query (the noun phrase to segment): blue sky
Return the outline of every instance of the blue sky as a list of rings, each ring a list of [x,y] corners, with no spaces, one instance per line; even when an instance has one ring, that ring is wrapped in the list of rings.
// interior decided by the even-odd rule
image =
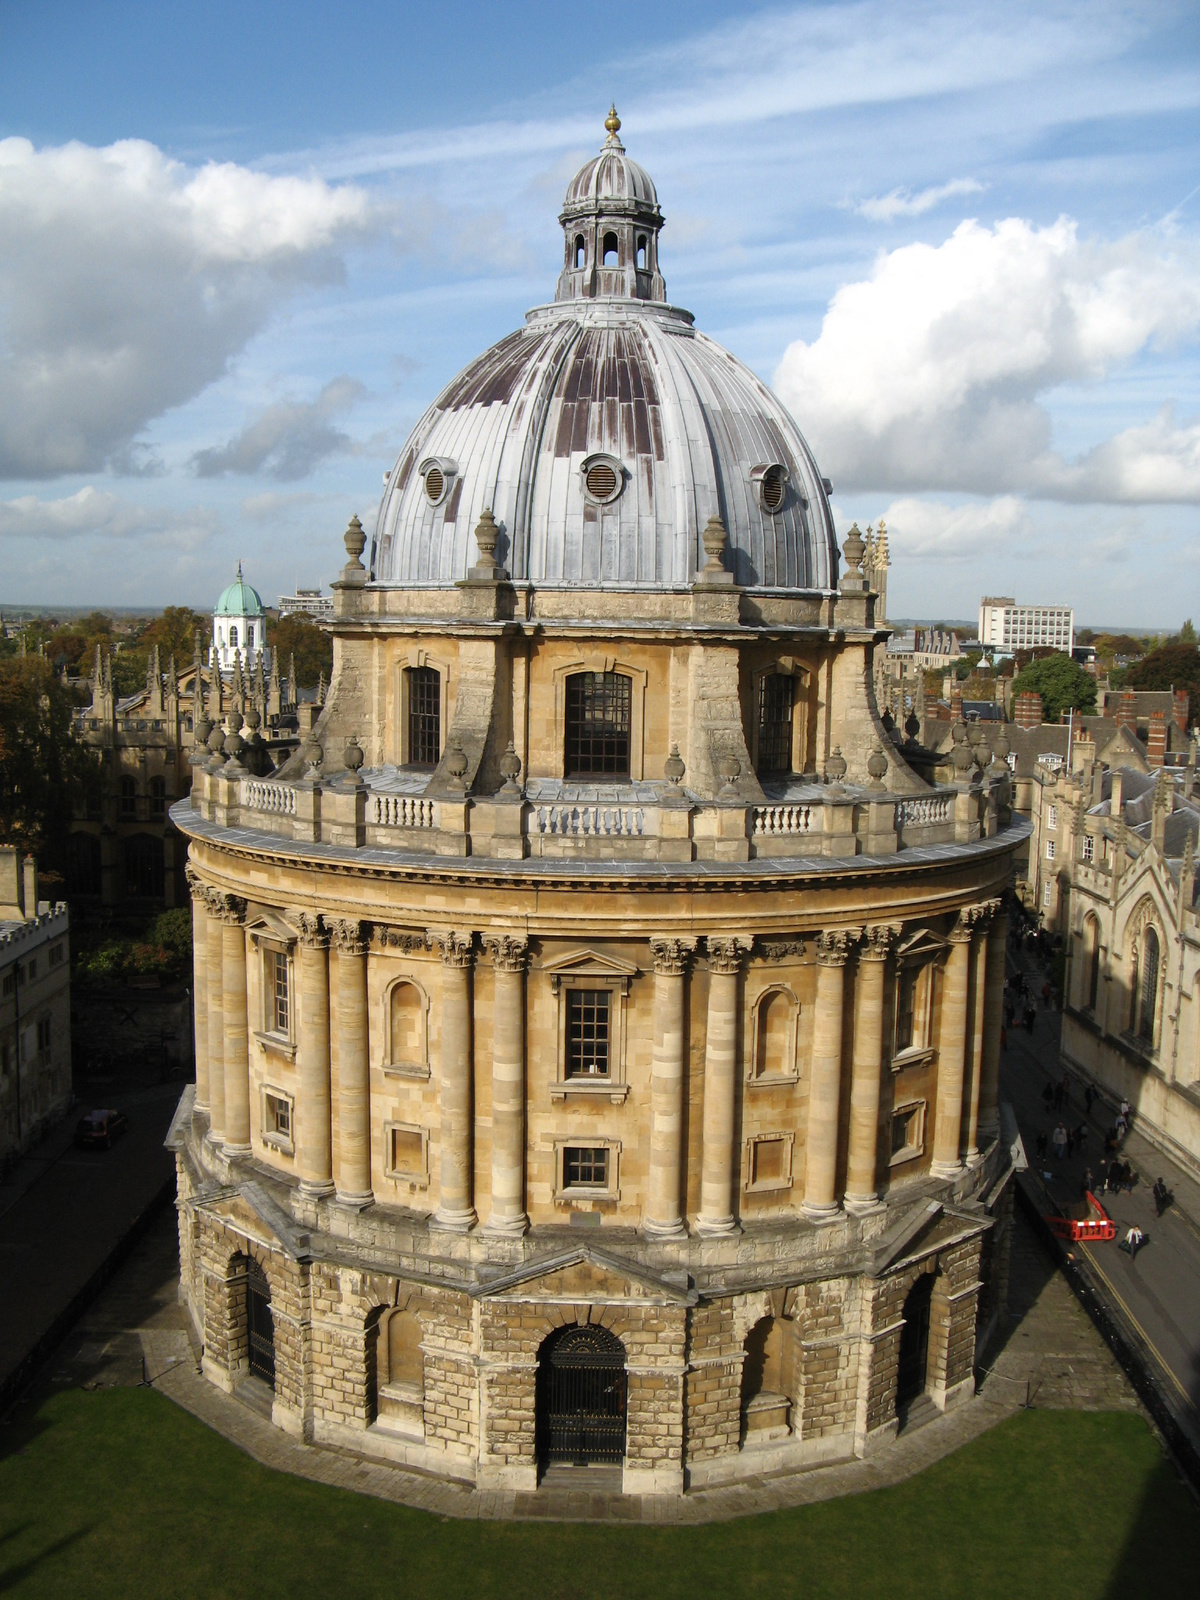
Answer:
[[[208,604],[239,557],[265,597],[334,575],[349,513],[373,516],[383,477],[422,409],[459,367],[551,295],[561,247],[556,215],[570,172],[600,144],[609,99],[617,100],[628,150],[653,173],[667,220],[661,255],[669,296],[780,390],[834,482],[838,526],[888,517],[894,614],[973,617],[981,592],[1074,603],[1081,621],[1173,626],[1199,611],[1200,375],[1200,13],[1193,4],[856,4],[782,6],[356,5],[32,5],[0,0],[0,602]]]

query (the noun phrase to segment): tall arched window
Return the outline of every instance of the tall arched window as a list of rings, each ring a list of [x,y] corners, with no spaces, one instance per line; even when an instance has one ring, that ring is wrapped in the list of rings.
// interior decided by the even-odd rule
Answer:
[[[416,1314],[409,1311],[397,1311],[389,1318],[387,1326],[388,1385],[410,1385],[419,1392],[423,1392],[424,1360],[421,1344],[421,1324]]]
[[[789,991],[778,988],[767,992],[758,1002],[755,1015],[754,1066],[755,1076],[759,1078],[770,1077],[795,1076],[795,1035],[796,1003]]]
[[[423,767],[435,767],[440,758],[441,746],[440,711],[440,672],[430,667],[407,668],[408,706],[408,760],[411,765]]]
[[[123,818],[136,817],[137,809],[137,788],[135,780],[131,777],[125,776],[120,779],[120,811]]]
[[[1097,1004],[1099,992],[1101,950],[1100,949],[1100,928],[1098,920],[1093,916],[1088,916],[1085,925],[1085,950],[1087,981],[1085,1004],[1088,1009],[1095,1011]]]
[[[778,673],[762,675],[759,688],[757,770],[759,777],[785,773],[792,771],[792,743],[794,684],[791,676]]]
[[[604,266],[617,266],[619,262],[619,241],[616,233],[610,232],[604,235],[602,261]]]
[[[628,777],[630,773],[632,694],[630,677],[614,672],[573,674],[566,682],[566,728],[565,775],[570,778],[597,775]]]
[[[1145,1042],[1154,1043],[1160,955],[1159,939],[1154,927],[1147,926],[1144,935],[1141,969],[1141,990],[1139,1035]]]
[[[162,818],[165,812],[165,805],[166,795],[165,780],[160,776],[154,776],[149,782],[150,810],[152,818]]]
[[[390,993],[389,1010],[390,1065],[420,1069],[426,1067],[426,1036],[425,1027],[426,1013],[423,995],[414,983],[402,980],[395,983]]]
[[[231,625],[229,629],[229,647],[235,650],[238,646],[239,640],[237,625]]]
[[[647,240],[645,235],[639,235],[637,239],[636,258],[636,265],[639,270],[646,270],[648,264],[647,245]]]
[[[574,253],[574,265],[576,269],[581,269],[585,265],[586,255],[585,242],[582,236],[577,236],[575,240]]]

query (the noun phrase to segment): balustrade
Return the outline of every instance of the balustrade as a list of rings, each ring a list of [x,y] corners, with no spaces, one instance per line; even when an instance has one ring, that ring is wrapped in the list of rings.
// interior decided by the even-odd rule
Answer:
[[[617,805],[577,804],[539,806],[535,814],[537,830],[540,834],[586,836],[642,837],[645,826],[645,810],[641,807],[624,807]]]
[[[814,807],[806,804],[784,804],[754,808],[753,831],[756,836],[778,836],[806,834],[819,831],[819,817],[814,815]]]
[[[371,820],[377,826],[400,828],[433,829],[436,825],[435,801],[417,796],[382,794],[373,794]]]

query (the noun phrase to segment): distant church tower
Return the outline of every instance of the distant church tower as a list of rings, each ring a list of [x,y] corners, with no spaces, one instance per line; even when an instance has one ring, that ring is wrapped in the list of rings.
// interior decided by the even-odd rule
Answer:
[[[266,617],[264,605],[257,591],[244,581],[240,561],[236,578],[220,595],[213,616],[213,657],[222,672],[233,672],[239,657],[246,672],[252,671],[258,656],[262,657],[264,671],[269,669],[269,653],[266,647]]]
[[[864,559],[864,574],[869,589],[876,593],[878,598],[875,610],[876,623],[887,621],[887,582],[890,563],[888,537],[885,522],[881,519],[876,530],[868,529]]]

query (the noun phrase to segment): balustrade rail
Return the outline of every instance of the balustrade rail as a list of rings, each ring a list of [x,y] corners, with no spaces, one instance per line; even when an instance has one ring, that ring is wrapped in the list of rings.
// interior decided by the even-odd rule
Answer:
[[[270,781],[250,780],[244,786],[244,803],[248,809],[265,812],[273,815],[294,816],[296,812],[296,791],[291,785]]]
[[[642,807],[624,807],[616,805],[583,804],[538,806],[535,814],[537,830],[540,834],[583,836],[640,837],[644,834],[645,813]]]
[[[948,795],[915,798],[899,801],[896,806],[896,822],[899,827],[916,827],[942,824],[952,820],[952,797]]]
[[[436,827],[435,801],[415,796],[378,794],[372,796],[372,820],[375,825],[387,827],[429,829]]]
[[[814,817],[814,808],[806,804],[783,804],[754,808],[753,831],[755,836],[773,837],[803,834],[819,831],[818,819]]]

